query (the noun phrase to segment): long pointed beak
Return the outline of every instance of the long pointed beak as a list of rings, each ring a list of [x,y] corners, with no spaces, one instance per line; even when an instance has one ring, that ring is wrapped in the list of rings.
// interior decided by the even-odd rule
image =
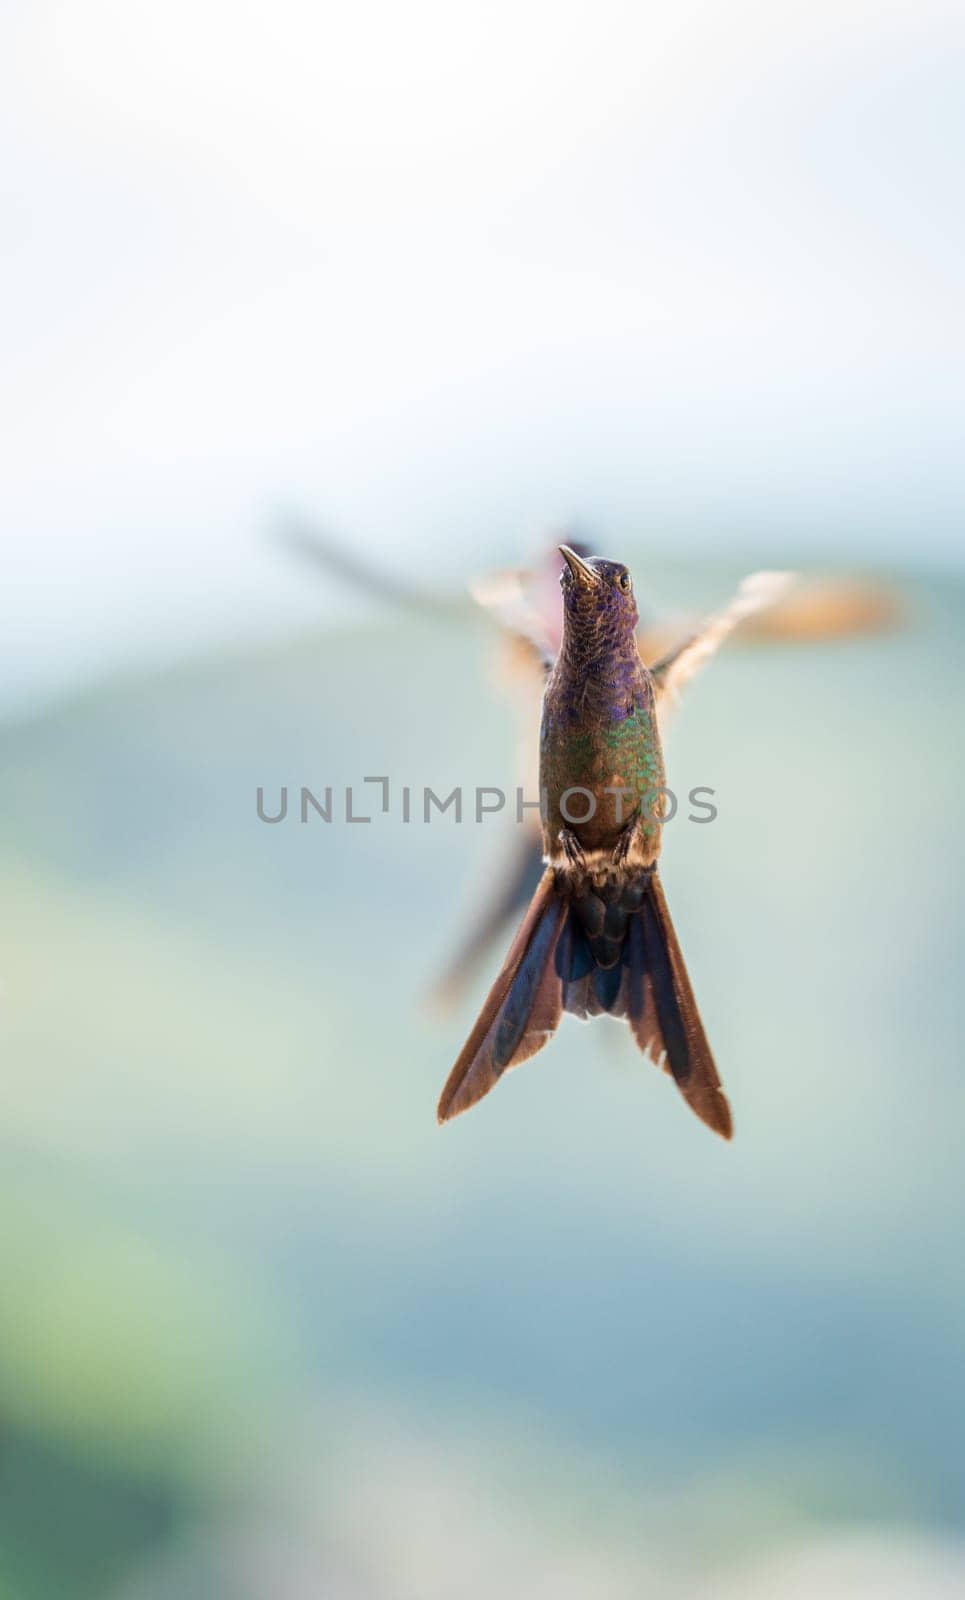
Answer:
[[[601,581],[600,577],[574,550],[562,543],[558,548],[565,560],[574,578],[585,586],[598,587]]]

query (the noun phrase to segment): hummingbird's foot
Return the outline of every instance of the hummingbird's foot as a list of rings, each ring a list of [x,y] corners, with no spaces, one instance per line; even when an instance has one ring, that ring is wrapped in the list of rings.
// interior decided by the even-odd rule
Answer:
[[[612,854],[612,862],[615,867],[622,867],[626,862],[633,846],[638,837],[639,827],[639,818],[635,817],[632,821],[625,826],[620,835]]]
[[[586,859],[583,849],[575,835],[570,829],[563,827],[558,834],[558,841],[568,864],[572,867],[585,870],[586,864]]]

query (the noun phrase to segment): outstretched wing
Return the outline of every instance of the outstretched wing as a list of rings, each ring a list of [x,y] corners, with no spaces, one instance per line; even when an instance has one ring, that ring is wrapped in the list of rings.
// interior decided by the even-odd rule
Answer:
[[[665,704],[672,701],[680,691],[714,655],[726,639],[748,618],[774,605],[786,595],[797,579],[791,572],[760,571],[745,577],[729,604],[709,617],[700,628],[650,667],[659,700]]]
[[[292,554],[338,582],[387,602],[400,610],[436,616],[465,613],[467,604],[462,595],[435,591],[388,570],[384,570],[360,556],[346,543],[332,536],[326,528],[298,516],[288,516],[277,526],[276,537]]]
[[[539,609],[527,598],[527,588],[531,575],[526,569],[509,568],[496,571],[473,579],[469,586],[471,596],[502,630],[527,648],[544,671],[548,672],[552,667],[556,655]]]
[[[439,1012],[447,1011],[459,997],[491,943],[510,920],[523,912],[538,887],[543,871],[541,832],[527,826],[517,830],[520,836],[506,875],[497,882],[492,898],[483,900],[464,940],[434,983],[428,997],[430,1005]]]

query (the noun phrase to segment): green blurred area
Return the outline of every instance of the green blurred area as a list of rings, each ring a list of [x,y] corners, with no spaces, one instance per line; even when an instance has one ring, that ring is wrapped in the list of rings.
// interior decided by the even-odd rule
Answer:
[[[0,862],[3,914],[0,1109],[0,1598],[381,1595],[707,1592],[773,1548],[839,1528],[965,1536],[961,1127],[965,1113],[958,983],[962,967],[961,720],[965,665],[965,584],[906,579],[907,626],[891,635],[815,648],[729,648],[685,695],[667,739],[671,786],[716,790],[718,820],[668,828],[664,881],[738,1125],[732,1148],[713,1140],[615,1026],[566,1024],[557,1042],[469,1117],[438,1131],[434,1101],[480,997],[440,1022],[422,1004],[431,979],[514,836],[513,818],[402,823],[399,791],[515,784],[513,720],[489,682],[485,625],[393,619],[102,686],[0,735]],[[299,785],[354,787],[369,826],[297,820]],[[700,578],[668,568],[647,575],[669,600],[719,601],[738,574],[724,565]],[[294,798],[283,825],[257,820],[256,787],[270,805],[284,783]],[[391,775],[391,812],[383,817],[369,774]]]

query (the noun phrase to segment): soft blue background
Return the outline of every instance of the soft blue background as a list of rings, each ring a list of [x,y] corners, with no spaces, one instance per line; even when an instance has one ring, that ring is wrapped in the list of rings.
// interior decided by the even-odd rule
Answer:
[[[440,1132],[433,1103],[479,994],[447,1021],[432,1022],[420,1004],[433,971],[512,834],[513,822],[402,824],[398,802],[366,828],[296,819],[270,828],[255,818],[255,786],[352,784],[372,770],[415,785],[515,781],[507,710],[487,687],[483,624],[387,621],[98,689],[5,734],[0,745],[5,904],[3,1310],[0,1375],[15,1481],[38,1456],[36,1517],[65,1500],[41,1556],[17,1519],[0,1551],[28,1594],[58,1593],[65,1562],[80,1593],[100,1593],[98,1574],[166,1556],[139,1595],[178,1593],[241,1560],[252,1518],[271,1546],[245,1594],[276,1594],[288,1541],[327,1595],[345,1558],[377,1595],[451,1593],[455,1557],[438,1517],[481,1555],[465,1593],[491,1593],[494,1529],[511,1574],[569,1572],[575,1595],[673,1585],[747,1584],[747,1562],[837,1529],[958,1536],[962,1509],[961,1029],[955,989],[963,948],[955,727],[963,682],[962,584],[905,583],[908,627],[870,642],[725,653],[689,692],[668,738],[671,781],[713,785],[721,811],[712,826],[671,825],[664,878],[738,1122],[733,1147],[713,1139],[613,1024],[567,1025],[548,1053],[515,1074],[473,1115]],[[204,1507],[221,1553],[185,1541]],[[72,1527],[79,1495],[105,1523]],[[656,567],[658,586],[675,593],[687,576]],[[404,1548],[412,1586],[396,1576]]]
[[[638,538],[673,555],[752,549],[779,566],[812,557],[960,564],[964,490],[960,441],[963,215],[958,196],[963,135],[962,8],[937,0],[900,8],[872,0],[655,4],[545,0],[451,6],[443,0],[241,8],[224,0],[90,0],[82,7],[12,0],[0,20],[0,133],[5,291],[0,308],[0,537],[9,553],[0,594],[0,694],[21,704],[105,665],[311,618],[317,601],[266,550],[262,532],[281,503],[316,511],[375,553],[459,578],[496,555],[511,561],[548,521],[583,516],[603,535]]]
[[[961,561],[961,15],[946,5],[594,5],[275,6],[9,4],[0,21],[4,276],[0,347],[0,1600],[305,1600],[476,1600],[499,1594],[586,1600],[949,1596],[965,1588],[963,1451],[961,747],[965,598]],[[433,620],[401,615],[298,564],[273,537],[289,507],[304,511],[371,560],[456,598],[474,573],[527,558],[561,517],[631,565],[648,611],[691,614],[718,603],[756,565],[875,573],[901,601],[895,632],[820,647],[729,648],[687,693],[667,738],[671,783],[717,790],[718,821],[669,829],[664,882],[738,1123],[732,1148],[715,1141],[613,1025],[574,1025],[468,1118],[439,1132],[433,1105],[484,984],[448,1019],[429,1015],[425,990],[512,839],[512,823],[342,826],[258,823],[254,789],[351,784],[376,771],[417,788],[516,782],[516,719],[492,680],[491,631],[467,604]]]

